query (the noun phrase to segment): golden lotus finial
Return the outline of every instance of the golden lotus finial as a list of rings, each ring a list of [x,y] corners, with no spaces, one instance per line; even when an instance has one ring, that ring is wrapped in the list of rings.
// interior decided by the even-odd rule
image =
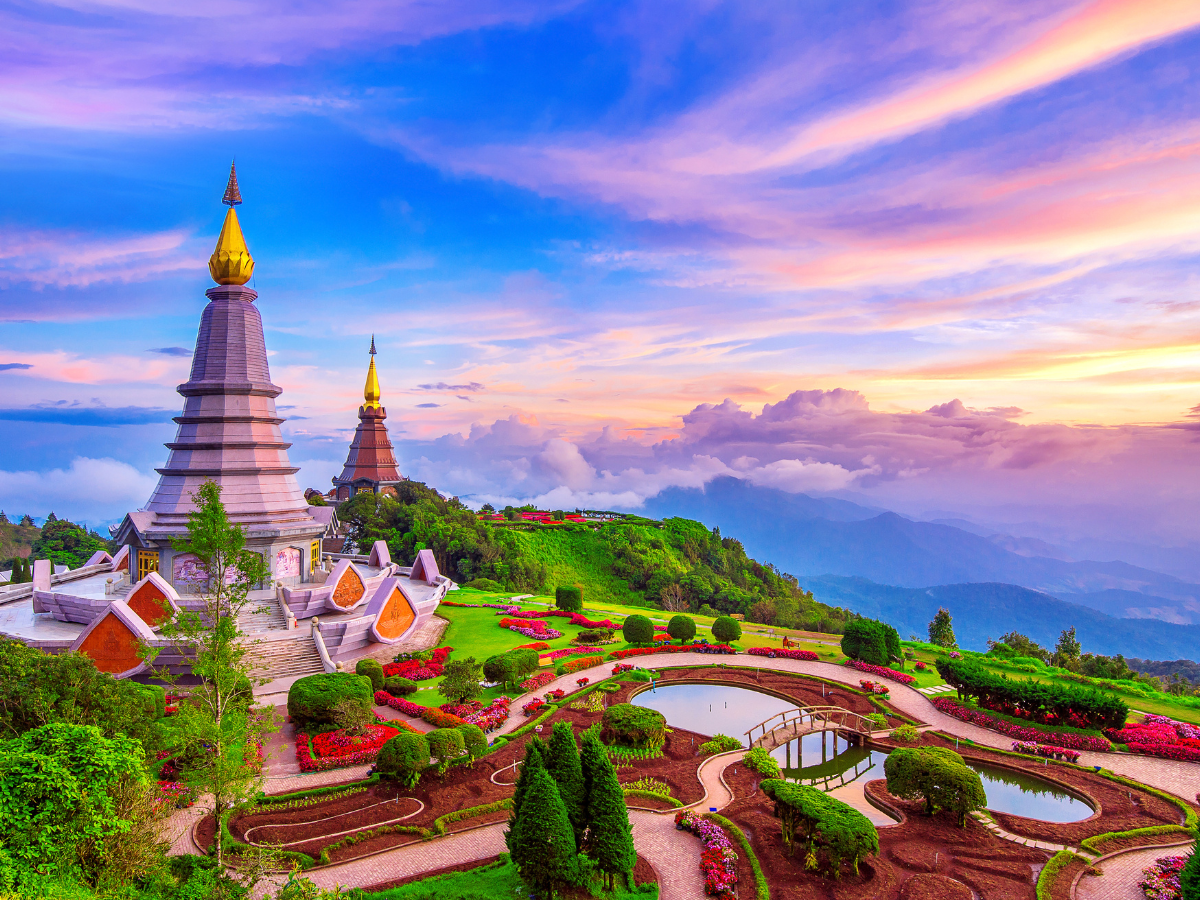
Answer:
[[[370,351],[371,358],[364,389],[364,407],[375,409],[380,408],[381,391],[374,360],[376,353],[373,334],[372,337]]]
[[[217,243],[208,263],[211,276],[220,285],[243,285],[251,278],[254,268],[254,261],[247,248],[234,207],[242,202],[237,182],[235,167],[231,165],[230,175],[222,202],[229,206]]]

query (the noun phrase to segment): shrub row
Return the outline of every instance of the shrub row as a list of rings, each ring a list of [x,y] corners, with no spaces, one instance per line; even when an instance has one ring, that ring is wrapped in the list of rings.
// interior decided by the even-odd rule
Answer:
[[[941,676],[961,694],[976,698],[982,706],[1016,716],[1045,724],[1066,725],[1088,728],[1121,728],[1129,712],[1126,704],[1114,696],[1094,689],[1037,682],[1030,680],[1017,681],[994,673],[974,661],[941,658],[935,663]]]
[[[570,674],[603,664],[603,656],[596,655],[573,659],[565,663],[566,672]]]
[[[668,653],[691,652],[725,655],[731,655],[736,654],[736,650],[727,645],[717,644],[697,644],[684,646],[678,645],[672,645],[657,647],[643,647],[614,651],[608,654],[608,659],[622,659],[659,653]]]

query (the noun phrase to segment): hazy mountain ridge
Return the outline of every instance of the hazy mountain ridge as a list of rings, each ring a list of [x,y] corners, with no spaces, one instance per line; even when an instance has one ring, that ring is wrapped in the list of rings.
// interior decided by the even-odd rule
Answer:
[[[737,479],[719,477],[702,490],[673,488],[647,502],[648,515],[679,515],[697,519],[738,536],[754,556],[773,560],[780,568],[798,576],[862,577],[877,584],[910,588],[963,583],[1006,583],[1053,595],[1116,615],[1200,624],[1200,586],[1163,573],[1119,561],[1076,560],[1034,555],[1038,543],[1008,536],[984,536],[949,524],[915,521],[892,512],[881,512],[846,501],[755,487]]]
[[[908,588],[877,584],[862,577],[801,577],[800,582],[822,603],[843,606],[863,615],[880,618],[892,624],[905,639],[912,635],[922,640],[927,637],[927,625],[940,606],[950,610],[959,646],[975,650],[987,650],[986,642],[1012,630],[1022,632],[1044,646],[1053,647],[1063,629],[1074,627],[1085,651],[1157,659],[1193,658],[1200,646],[1200,625],[1180,625],[1148,619],[1116,619],[1097,610],[1014,585],[990,583],[941,585],[921,588]]]

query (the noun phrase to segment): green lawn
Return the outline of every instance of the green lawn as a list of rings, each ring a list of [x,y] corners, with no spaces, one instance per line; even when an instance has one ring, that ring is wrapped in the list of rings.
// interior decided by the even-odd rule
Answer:
[[[472,900],[510,900],[527,897],[528,893],[511,862],[506,862],[422,880],[380,892],[355,894],[362,900],[452,900],[469,896]],[[593,896],[607,900],[652,900],[659,896],[655,885],[645,892],[623,888],[611,893],[598,893]]]

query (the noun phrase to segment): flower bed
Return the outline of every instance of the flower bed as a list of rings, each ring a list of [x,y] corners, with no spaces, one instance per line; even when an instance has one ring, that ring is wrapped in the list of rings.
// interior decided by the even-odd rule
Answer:
[[[859,682],[861,689],[871,694],[885,696],[889,694],[890,690],[887,685],[877,683],[867,680],[861,680]]]
[[[382,745],[400,733],[400,728],[392,725],[367,725],[368,734],[360,737],[349,736],[340,731],[328,732],[311,739],[301,731],[296,734],[296,756],[301,772],[316,772],[351,766],[363,765],[374,761]],[[405,730],[414,730],[405,725]]]
[[[636,668],[633,664],[627,664],[617,663],[612,670],[612,675],[616,676],[632,670]]]
[[[1163,715],[1146,715],[1144,723],[1125,725],[1122,729],[1106,729],[1104,735],[1116,743],[1126,744],[1131,752],[1140,754],[1181,761],[1200,761],[1200,728],[1190,724],[1177,721]]]
[[[433,707],[425,707],[421,715],[422,720],[432,725],[436,728],[453,728],[458,726],[464,724],[464,719],[456,715],[444,712],[441,709]]]
[[[1061,759],[1073,763],[1078,763],[1080,752],[1057,746],[1046,745],[1028,741],[1013,741],[1012,750],[1016,752],[1056,759]]]
[[[1108,751],[1112,749],[1110,743],[1102,737],[1066,732],[1057,733],[1045,732],[1029,726],[1025,726],[992,716],[984,712],[964,707],[956,701],[945,697],[936,697],[931,702],[938,710],[968,723],[993,730],[1018,740],[1035,742],[1048,745],[1061,746],[1076,750],[1087,750]]]
[[[690,831],[700,839],[703,849],[699,867],[704,875],[706,895],[722,898],[732,898],[738,881],[737,866],[737,855],[724,829],[691,810],[685,810],[675,815],[676,829]]]
[[[540,659],[556,660],[563,657],[581,654],[592,654],[603,653],[602,648],[591,646],[582,646],[584,647],[558,649],[548,653],[540,655]]]
[[[554,680],[556,676],[550,672],[544,672],[520,682],[520,686],[523,692],[527,692],[534,691],[548,684]]]
[[[784,658],[805,661],[819,661],[819,655],[812,651],[787,648],[754,647],[747,650],[748,655],[763,656],[769,658]]]
[[[504,723],[510,715],[509,708],[512,701],[506,696],[500,696],[493,700],[489,706],[469,715],[464,717],[465,722],[476,725],[486,732],[490,732]]]
[[[576,672],[603,664],[603,657],[598,655],[569,660],[564,667],[569,675]]]
[[[508,618],[502,618],[499,623],[501,627],[530,638],[534,638],[542,642],[562,637],[562,632],[549,628],[545,621],[535,620],[527,621]]]
[[[516,649],[529,649],[541,651],[544,650],[549,650],[549,644],[541,641],[529,643],[530,644],[519,645]]]
[[[426,680],[437,677],[443,674],[443,665],[446,659],[452,651],[452,647],[442,647],[432,651],[431,657],[427,660],[411,659],[389,663],[383,666],[384,677],[399,676],[415,681]]]
[[[1181,896],[1180,873],[1189,858],[1186,854],[1158,858],[1155,863],[1143,870],[1143,876],[1138,885],[1148,900],[1178,900]]]
[[[178,809],[188,808],[194,804],[194,793],[187,785],[177,781],[161,780],[156,782],[158,793],[154,801],[159,807],[167,806]]]
[[[668,653],[691,652],[727,655],[732,655],[738,652],[728,645],[710,644],[685,645],[687,646],[674,645],[657,647],[633,648],[615,651],[608,654],[608,659],[623,659],[660,653]]]
[[[585,686],[589,683],[589,678],[583,677],[576,680],[577,685],[581,688]]]
[[[374,698],[375,705],[387,706],[419,719],[425,711],[425,707],[402,698],[395,697],[385,690],[375,691]]]
[[[483,708],[481,701],[477,700],[470,700],[463,704],[447,703],[438,707],[442,712],[457,716],[465,721],[467,716],[471,715],[479,711]]]
[[[866,673],[890,679],[906,685],[915,682],[914,676],[885,667],[871,664],[858,660],[847,660],[844,665]]]
[[[540,698],[536,698],[523,705],[522,710],[523,715],[528,718],[537,715],[547,707],[545,701]]]

